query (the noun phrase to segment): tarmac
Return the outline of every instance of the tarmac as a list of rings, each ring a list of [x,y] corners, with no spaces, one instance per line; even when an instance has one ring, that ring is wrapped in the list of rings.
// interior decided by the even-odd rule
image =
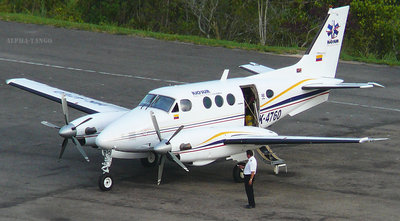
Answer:
[[[4,84],[6,79],[24,77],[90,97],[130,108],[134,108],[149,91],[162,86],[219,79],[224,69],[230,69],[230,78],[251,75],[237,67],[248,62],[254,62],[274,68],[279,68],[296,63],[299,58],[295,57],[164,41],[147,38],[72,30],[53,27],[0,21],[0,133],[0,220],[50,220],[54,221],[77,220],[281,220],[400,220],[399,210],[400,206],[400,138],[400,67],[342,62],[338,65],[337,76],[348,82],[366,82],[373,81],[383,84],[385,88],[338,90],[332,92],[329,101],[301,114],[283,119],[268,128],[282,135],[339,136],[352,137],[384,137],[390,140],[364,144],[298,145],[270,147],[288,164],[288,172],[275,175],[271,166],[263,164],[260,159],[255,183],[256,209],[243,209],[247,202],[243,184],[233,183],[232,176],[233,161],[220,160],[204,167],[190,167],[190,172],[186,173],[173,162],[166,162],[162,185],[156,186],[157,168],[143,168],[138,160],[114,160],[111,170],[116,181],[111,192],[101,192],[97,185],[102,159],[100,151],[90,148],[85,149],[92,162],[86,163],[77,150],[70,144],[66,150],[62,161],[57,161],[62,139],[55,131],[40,124],[42,119],[59,125],[63,124],[61,105]],[[69,116],[73,119],[84,114],[71,109]]]

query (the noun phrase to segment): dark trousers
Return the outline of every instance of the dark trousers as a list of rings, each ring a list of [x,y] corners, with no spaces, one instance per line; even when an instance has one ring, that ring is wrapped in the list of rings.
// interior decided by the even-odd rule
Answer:
[[[251,175],[245,175],[244,178],[244,182],[245,190],[247,195],[248,201],[248,205],[255,207],[254,193],[253,188],[254,183],[255,179],[255,176],[254,176],[252,181],[252,185],[249,185],[249,181],[251,177]]]

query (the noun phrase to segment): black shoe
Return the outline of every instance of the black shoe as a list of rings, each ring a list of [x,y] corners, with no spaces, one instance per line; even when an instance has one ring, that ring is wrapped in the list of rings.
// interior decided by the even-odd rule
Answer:
[[[255,208],[255,206],[247,205],[244,207],[248,209]]]

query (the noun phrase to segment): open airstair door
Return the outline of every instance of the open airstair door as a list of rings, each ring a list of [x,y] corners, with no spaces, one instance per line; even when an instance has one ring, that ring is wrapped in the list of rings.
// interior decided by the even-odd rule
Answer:
[[[277,176],[279,173],[279,171],[281,167],[284,167],[287,174],[287,166],[284,160],[280,158],[273,152],[271,148],[267,145],[268,146],[263,146],[258,149],[257,148],[257,153],[258,153],[264,163],[269,164],[274,167],[274,172]]]
[[[250,126],[259,127],[259,119],[258,121],[259,113],[259,99],[257,91],[255,85],[244,85],[246,86],[241,86],[241,88],[244,98],[244,114],[245,112],[244,125],[246,126]]]

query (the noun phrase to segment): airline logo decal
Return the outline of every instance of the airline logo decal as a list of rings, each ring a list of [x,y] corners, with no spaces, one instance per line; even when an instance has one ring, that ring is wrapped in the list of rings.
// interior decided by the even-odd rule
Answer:
[[[326,31],[329,38],[331,39],[327,40],[327,42],[328,46],[330,44],[334,44],[339,43],[339,39],[336,39],[339,33],[339,29],[340,27],[339,23],[335,23],[334,19],[332,22],[332,24],[328,24],[327,30]]]

